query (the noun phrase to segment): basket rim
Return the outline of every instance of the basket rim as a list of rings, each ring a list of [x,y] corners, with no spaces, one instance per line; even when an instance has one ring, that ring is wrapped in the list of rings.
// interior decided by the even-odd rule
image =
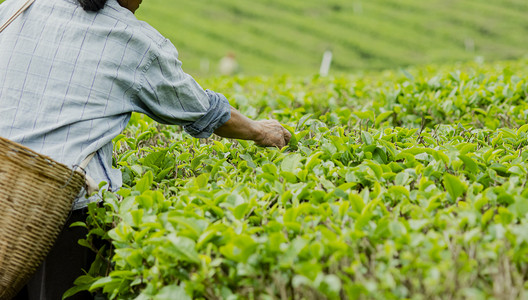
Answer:
[[[67,185],[74,176],[80,176],[84,182],[85,178],[85,173],[81,170],[77,169],[75,170],[62,163],[55,160],[50,157],[35,151],[25,146],[1,136],[0,137],[0,153],[5,154],[5,157],[17,164],[32,168],[41,175],[58,179],[54,176],[51,176],[49,168],[39,168],[38,164],[45,165],[58,171],[71,173],[68,181],[64,184]],[[19,157],[15,157],[8,154],[9,152],[13,152],[19,155],[25,156],[36,161],[37,163],[29,163],[25,160]]]

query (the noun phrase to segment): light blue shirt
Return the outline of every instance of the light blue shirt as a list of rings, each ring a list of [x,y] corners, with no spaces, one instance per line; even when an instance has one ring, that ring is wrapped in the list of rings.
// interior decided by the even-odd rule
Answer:
[[[121,7],[116,0],[109,0],[105,8],[96,13],[84,11],[75,0],[36,0],[34,4],[0,34],[0,136],[22,144],[71,167],[77,165],[92,152],[98,151],[86,169],[87,173],[98,182],[105,180],[114,191],[122,185],[121,172],[112,168],[112,139],[122,132],[129,120],[132,112],[144,113],[160,123],[180,125],[192,136],[202,138],[207,137],[230,118],[230,105],[224,96],[201,88],[192,77],[182,71],[177,51],[170,41],[146,23],[138,20],[130,11]],[[4,23],[24,2],[20,0],[8,0],[0,5],[0,24]],[[80,208],[86,205],[87,199],[78,199],[74,208]]]

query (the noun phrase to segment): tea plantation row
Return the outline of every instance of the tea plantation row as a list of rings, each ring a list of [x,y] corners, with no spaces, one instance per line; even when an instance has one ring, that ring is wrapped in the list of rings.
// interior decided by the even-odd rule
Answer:
[[[322,1],[316,0],[263,0],[250,2],[242,0],[207,0],[185,1],[150,0],[144,2],[137,16],[150,23],[170,39],[179,50],[186,69],[194,73],[209,71],[216,72],[218,60],[229,52],[235,53],[244,74],[313,74],[318,72],[323,52],[330,49],[334,54],[332,72],[353,72],[366,69],[370,70],[419,64],[471,60],[478,56],[489,60],[521,58],[527,54],[523,46],[528,29],[524,13],[528,7],[524,0],[491,0],[487,1],[471,0],[448,1],[392,0],[349,1],[345,0]]]
[[[203,85],[226,94],[233,104],[246,114],[256,118],[276,117],[293,132],[290,146],[283,149],[259,148],[251,142],[212,138],[205,140],[193,139],[176,127],[159,125],[139,115],[134,115],[126,132],[115,139],[115,165],[122,170],[126,187],[115,193],[106,192],[103,203],[91,206],[86,226],[90,231],[82,244],[99,251],[98,259],[67,295],[83,289],[106,294],[110,299],[500,299],[526,299],[528,288],[528,127],[527,123],[528,62],[522,61],[490,65],[463,65],[425,68],[338,78],[247,77],[203,80]],[[109,242],[99,249],[100,239]]]
[[[194,74],[216,74],[220,58],[231,52],[235,54],[244,74],[317,74],[324,50],[333,50],[332,73],[348,73],[360,70],[375,70],[419,64],[464,61],[479,59],[491,60],[504,59],[518,59],[526,56],[525,43],[528,26],[524,13],[528,8],[525,0],[461,0],[455,1],[385,0],[355,1],[341,0],[324,1],[314,0],[263,0],[250,2],[242,0],[204,0],[186,1],[151,0],[143,2],[137,13],[139,19],[147,21],[173,42],[178,49],[186,70]]]

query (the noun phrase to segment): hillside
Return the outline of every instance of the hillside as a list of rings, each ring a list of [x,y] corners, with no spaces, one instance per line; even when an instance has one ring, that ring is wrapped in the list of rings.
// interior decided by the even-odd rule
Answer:
[[[418,64],[472,60],[476,58],[488,60],[511,59],[525,56],[525,48],[528,31],[528,21],[524,16],[528,3],[522,0],[492,0],[488,1],[470,0],[451,1],[389,0],[358,1],[340,0],[325,1],[315,0],[263,0],[250,2],[241,0],[206,0],[184,1],[150,0],[144,2],[137,16],[149,22],[174,42],[181,54],[185,69],[192,73],[200,71],[200,65],[209,65],[210,71],[216,71],[218,60],[229,52],[235,53],[244,73],[281,73],[310,74],[318,72],[323,52],[328,48],[334,52],[333,71],[350,72],[367,69],[383,69]]]
[[[312,0],[263,0],[255,1],[233,0],[197,0],[189,1],[145,0],[137,13],[138,18],[147,21],[172,40],[178,49],[186,71],[194,75],[217,75],[219,59],[232,52],[240,65],[240,71],[245,74],[313,74],[318,72],[323,53],[327,50],[333,51],[332,73],[338,73],[404,67],[409,65],[477,60],[493,61],[526,57],[525,47],[528,34],[528,21],[524,15],[528,8],[528,2],[521,0],[446,0],[421,1],[417,0],[332,0],[328,1]]]

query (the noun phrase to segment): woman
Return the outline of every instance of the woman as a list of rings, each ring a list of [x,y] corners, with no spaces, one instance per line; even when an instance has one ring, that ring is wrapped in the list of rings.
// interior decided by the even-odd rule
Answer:
[[[121,172],[112,168],[112,139],[125,128],[133,111],[143,113],[162,123],[180,125],[193,137],[204,138],[214,133],[222,137],[252,140],[262,146],[284,147],[290,141],[290,133],[274,120],[254,121],[247,118],[231,107],[223,95],[201,88],[192,77],[182,71],[176,48],[165,38],[149,25],[136,19],[133,14],[142,0],[36,0],[34,4],[0,34],[0,135],[72,167],[77,165],[92,153],[96,153],[85,170],[97,182],[106,182],[108,190],[116,190],[122,185]],[[82,273],[81,268],[88,269],[89,255],[75,242],[84,235],[66,227],[45,262],[19,298],[42,299],[60,299],[63,292],[73,285],[73,280]],[[0,23],[4,22],[22,5],[22,1],[7,0],[0,7]],[[83,209],[91,199],[76,200],[71,222],[84,219]]]

